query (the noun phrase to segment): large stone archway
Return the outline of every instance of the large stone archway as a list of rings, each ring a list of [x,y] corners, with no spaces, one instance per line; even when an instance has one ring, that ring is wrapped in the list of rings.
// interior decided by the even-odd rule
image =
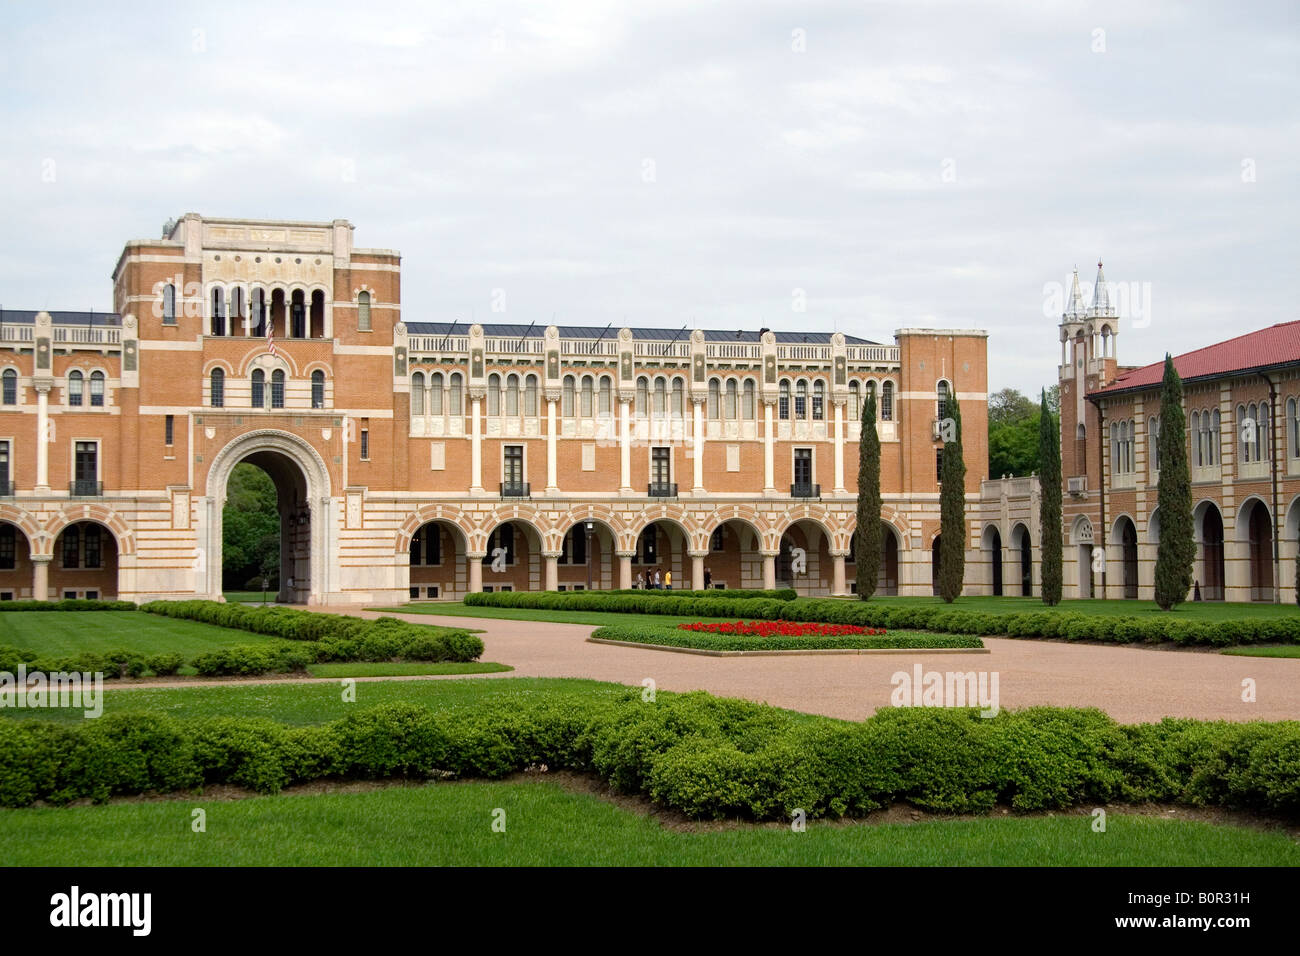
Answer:
[[[227,486],[234,466],[245,461],[263,468],[275,483],[281,520],[281,559],[278,602],[323,604],[335,586],[333,560],[335,516],[331,498],[329,473],[323,459],[311,445],[294,434],[270,429],[246,433],[231,441],[213,459],[208,474],[204,498],[199,502],[196,589],[215,601],[222,598],[222,526]]]

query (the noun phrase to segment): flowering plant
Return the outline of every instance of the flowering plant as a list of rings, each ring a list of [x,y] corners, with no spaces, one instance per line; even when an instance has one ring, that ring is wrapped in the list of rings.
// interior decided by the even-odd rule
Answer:
[[[699,622],[678,624],[678,629],[715,634],[766,637],[797,637],[863,635],[885,635],[886,628],[870,628],[849,624],[805,623],[784,621],[738,621],[734,622],[710,623]]]

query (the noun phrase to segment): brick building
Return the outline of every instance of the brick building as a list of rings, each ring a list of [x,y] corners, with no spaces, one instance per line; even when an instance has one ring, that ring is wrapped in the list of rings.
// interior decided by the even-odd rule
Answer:
[[[1294,600],[1296,542],[1300,527],[1300,322],[1289,322],[1246,334],[1173,358],[1183,384],[1197,549],[1193,594],[1205,600],[1262,601]],[[1060,326],[1065,597],[1152,598],[1159,532],[1157,434],[1164,360],[1141,367],[1120,367],[1117,357],[1118,322],[1100,262],[1091,305],[1085,305],[1076,273],[1072,293]]]
[[[1001,594],[1006,563],[1009,594],[1033,590],[1037,484],[1029,479],[987,480],[986,336],[973,330],[902,329],[890,345],[824,332],[609,329],[404,321],[400,309],[400,256],[392,250],[354,248],[352,224],[211,219],[190,214],[169,225],[161,239],[128,241],[113,272],[114,314],[2,312],[0,326],[0,598],[116,595],[130,600],[221,594],[222,515],[230,471],[243,460],[264,468],[276,484],[281,518],[280,599],[301,603],[372,602],[453,597],[478,589],[628,587],[648,569],[672,570],[674,587],[701,586],[707,569],[715,586],[754,587],[790,583],[805,593],[846,593],[852,588],[859,404],[872,389],[880,400],[885,539],[880,586],[885,593],[930,594],[938,524],[938,424],[945,400],[962,402],[970,524],[968,590]]]

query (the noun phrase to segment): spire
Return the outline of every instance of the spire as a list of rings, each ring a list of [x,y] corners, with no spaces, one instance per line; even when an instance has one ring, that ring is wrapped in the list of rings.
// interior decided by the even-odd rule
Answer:
[[[1099,316],[1108,316],[1112,314],[1108,291],[1101,261],[1099,259],[1097,276],[1094,288],[1092,314]]]
[[[1080,289],[1077,267],[1076,267],[1073,274],[1072,285],[1070,296],[1066,311],[1066,316],[1080,316],[1085,314],[1085,310]]]

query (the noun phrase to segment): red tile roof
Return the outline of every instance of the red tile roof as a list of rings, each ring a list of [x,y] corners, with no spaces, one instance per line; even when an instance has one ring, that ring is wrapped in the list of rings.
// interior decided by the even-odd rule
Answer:
[[[1276,325],[1173,357],[1175,368],[1183,380],[1219,375],[1292,362],[1300,362],[1300,320]],[[1162,381],[1164,365],[1162,361],[1121,373],[1114,382],[1089,394],[1102,394],[1156,386]]]

